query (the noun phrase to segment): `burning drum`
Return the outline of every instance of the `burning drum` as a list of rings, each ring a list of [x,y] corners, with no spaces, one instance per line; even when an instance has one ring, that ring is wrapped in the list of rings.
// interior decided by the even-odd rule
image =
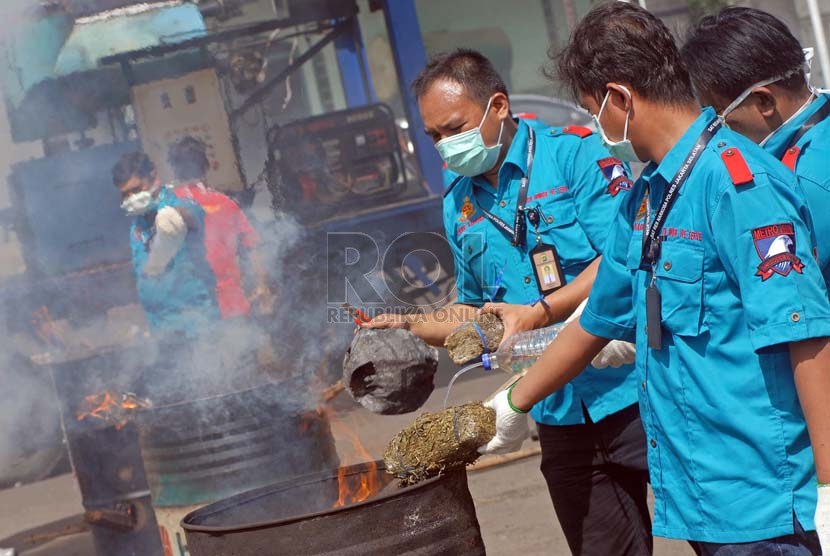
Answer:
[[[134,395],[118,393],[134,390],[137,382],[128,358],[140,356],[128,350],[91,352],[85,356],[53,363],[51,368],[55,389],[59,402],[70,460],[82,494],[86,521],[90,524],[97,555],[105,556],[149,556],[163,553],[139,449],[137,428],[130,420],[130,414],[145,402]]]
[[[285,387],[274,382],[239,392],[142,410],[139,414],[139,429],[141,450],[157,518],[162,529],[163,543],[180,548],[172,554],[186,553],[179,527],[180,518],[195,507],[280,480],[287,480],[312,472],[337,469],[339,461],[327,417],[323,412],[305,411],[287,406]]]
[[[286,554],[356,556],[371,554],[405,556],[439,556],[484,555],[485,551],[464,470],[456,471],[402,489],[383,469],[381,462],[342,467],[339,472],[321,473],[261,488],[223,500],[188,514],[183,521],[191,556],[253,556]],[[338,504],[344,480],[356,489],[372,484],[374,492],[362,502],[342,506]]]

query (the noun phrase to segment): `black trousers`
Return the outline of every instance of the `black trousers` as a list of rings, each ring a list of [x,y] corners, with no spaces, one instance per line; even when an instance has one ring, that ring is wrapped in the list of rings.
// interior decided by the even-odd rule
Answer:
[[[598,423],[591,422],[586,412],[586,424],[559,426],[538,425],[542,451],[541,470],[547,483],[556,513],[573,555],[596,556],[630,556],[651,555],[653,546],[650,516],[647,501],[648,472],[646,454],[646,437],[636,404],[607,417]]]

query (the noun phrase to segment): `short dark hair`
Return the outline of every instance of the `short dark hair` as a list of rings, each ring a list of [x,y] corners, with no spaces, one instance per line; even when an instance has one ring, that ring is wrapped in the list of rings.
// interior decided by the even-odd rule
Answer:
[[[207,148],[204,142],[191,136],[187,136],[175,142],[169,149],[168,156],[168,161],[173,170],[175,176],[177,180],[192,180],[204,178],[210,165],[207,155]]]
[[[471,49],[460,48],[450,52],[440,53],[430,58],[427,64],[413,82],[412,87],[416,99],[420,99],[436,81],[443,80],[453,81],[464,86],[470,97],[484,106],[495,93],[502,93],[509,97],[505,83],[489,59],[479,52]]]
[[[113,166],[112,171],[113,182],[116,187],[120,187],[126,183],[133,177],[137,177],[143,179],[148,179],[152,178],[155,171],[155,166],[147,154],[137,151],[123,154],[117,163]]]
[[[701,94],[712,94],[732,100],[755,83],[782,75],[789,77],[776,83],[791,91],[797,91],[807,86],[803,69],[804,55],[800,43],[783,22],[769,13],[752,8],[730,7],[724,9],[717,14],[705,17],[691,29],[681,52],[683,60],[690,72],[696,91]]]
[[[548,77],[558,76],[576,100],[582,94],[587,94],[599,101],[605,96],[608,82],[627,83],[646,99],[667,104],[678,104],[694,100],[688,73],[682,63],[673,37],[662,21],[646,10],[633,3],[613,1],[595,7],[583,18],[574,30],[568,44],[558,55],[551,50],[548,54],[558,71],[547,70]]]

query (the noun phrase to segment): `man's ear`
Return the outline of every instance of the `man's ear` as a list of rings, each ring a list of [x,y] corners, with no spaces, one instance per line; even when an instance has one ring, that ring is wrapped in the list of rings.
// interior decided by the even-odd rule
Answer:
[[[775,97],[771,90],[767,87],[759,87],[753,91],[752,96],[754,101],[754,105],[760,114],[765,118],[770,118],[776,115],[778,111],[777,102]]]
[[[509,101],[508,97],[504,93],[498,92],[493,97],[491,105],[495,108],[497,115],[500,119],[506,119],[510,117],[510,108]]]
[[[608,104],[612,104],[622,111],[627,112],[631,110],[633,106],[631,93],[631,89],[629,86],[614,82],[609,82],[606,86],[609,95]]]

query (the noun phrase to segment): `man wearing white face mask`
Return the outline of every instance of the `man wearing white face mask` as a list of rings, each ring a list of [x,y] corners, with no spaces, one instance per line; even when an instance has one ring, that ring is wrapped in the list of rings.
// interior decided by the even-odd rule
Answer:
[[[632,185],[626,165],[603,148],[598,137],[585,127],[552,128],[512,118],[506,86],[489,61],[476,51],[460,50],[433,57],[413,84],[425,128],[449,169],[460,175],[444,194],[445,233],[454,256],[458,304],[435,312],[416,316],[382,315],[372,320],[366,327],[406,327],[429,342],[439,346],[457,325],[475,316],[478,308],[499,314],[506,324],[505,335],[564,321],[588,295],[614,213]],[[633,345],[620,343],[608,348],[607,352],[589,365],[583,376],[535,406],[529,415],[538,423],[542,455],[541,469],[569,547],[574,554],[647,555],[652,550],[647,503],[646,444],[636,405],[637,384],[633,379]],[[481,449],[488,454],[517,450],[527,434],[527,415],[519,415],[520,434],[497,438]],[[495,398],[493,405],[508,406],[506,393]]]
[[[177,198],[171,190],[162,186],[152,162],[143,152],[126,153],[113,168],[113,182],[121,193],[123,210],[134,219],[130,232],[130,240],[138,294],[152,331],[157,332],[180,332],[193,338],[205,327],[219,319],[214,283],[204,252],[204,212],[197,204]]]
[[[830,482],[830,306],[827,289],[812,254],[814,244],[808,207],[792,173],[746,138],[725,128],[712,107],[701,108],[693,96],[690,77],[666,24],[636,3],[608,2],[594,7],[580,22],[557,60],[558,76],[587,110],[596,115],[609,138],[630,142],[638,157],[650,161],[615,216],[588,304],[579,320],[567,325],[508,395],[512,412],[524,410],[578,376],[583,366],[611,339],[636,339],[641,414],[648,440],[648,458],[654,501],[654,535],[688,540],[700,556],[779,554],[807,556],[819,553],[819,540],[826,537],[830,501],[815,484]],[[512,435],[513,413],[497,407],[497,435]]]
[[[830,95],[810,88],[806,75],[809,71],[806,53],[784,23],[766,12],[749,8],[726,8],[716,15],[703,18],[693,30],[682,50],[683,59],[689,68],[700,101],[715,108],[729,127],[753,140],[795,172],[812,212],[819,261],[825,281],[830,284],[830,219],[826,216],[830,207],[830,172],[827,167],[830,156]]]

